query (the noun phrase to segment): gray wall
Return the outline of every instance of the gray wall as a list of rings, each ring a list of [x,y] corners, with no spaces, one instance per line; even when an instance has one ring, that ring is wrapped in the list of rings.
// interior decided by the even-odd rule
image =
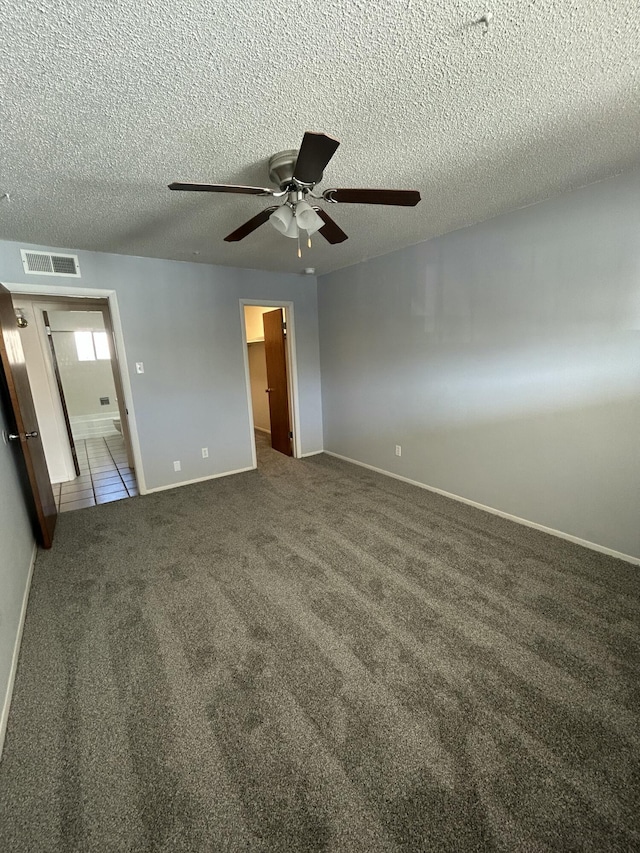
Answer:
[[[24,244],[0,241],[0,281],[117,290],[147,488],[153,488],[252,466],[252,459],[239,298],[294,302],[299,388],[301,453],[310,453],[323,449],[319,362],[316,279],[309,277],[80,251],[79,257],[82,276],[80,280],[24,274],[19,250]],[[135,362],[144,361],[145,375],[135,374]],[[182,470],[175,474],[172,460],[181,460]],[[209,447],[209,459],[201,458],[201,447]],[[51,251],[51,247],[33,247]]]
[[[6,707],[8,687],[14,648],[17,635],[22,604],[25,592],[34,544],[34,538],[22,495],[18,475],[18,457],[21,451],[16,444],[6,444],[0,438],[0,716]],[[8,431],[16,425],[8,421],[0,400],[0,430]],[[2,745],[3,732],[0,728],[0,749]]]
[[[634,172],[323,277],[318,280],[325,449],[636,557],[640,552],[640,172]],[[394,456],[396,443],[402,446],[402,458]],[[415,214],[425,213],[426,198]]]

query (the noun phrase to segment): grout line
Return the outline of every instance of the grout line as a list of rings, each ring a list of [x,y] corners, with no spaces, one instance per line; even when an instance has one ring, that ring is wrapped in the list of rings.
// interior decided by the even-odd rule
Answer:
[[[128,460],[120,465],[115,459],[109,445],[105,438],[105,443],[113,461],[116,466],[119,475],[124,487],[127,492],[128,497],[136,496],[138,495],[131,495],[129,484],[126,483],[122,475],[122,469],[126,469],[129,473],[131,470],[128,465]],[[137,478],[134,473],[135,487],[134,485],[135,490],[139,495],[139,487]],[[122,443],[124,444],[124,439],[122,439]]]
[[[117,464],[114,458],[110,448],[105,439],[104,438],[104,442],[110,457],[112,461],[116,468],[119,477],[123,487],[126,492],[127,490],[126,484],[125,484]]]
[[[93,473],[91,469],[91,465],[89,460],[88,453],[86,445],[86,439],[82,441],[84,442],[85,452],[87,456],[87,464],[88,464],[91,487],[93,494],[94,504],[97,505],[97,496],[96,496],[94,480]]]
[[[106,473],[93,470],[92,463],[101,462],[95,467],[103,467],[102,463],[108,458],[115,467],[115,470],[108,472],[117,477],[116,483],[111,485],[118,485],[128,498],[139,495],[139,487],[137,478],[133,472],[134,483],[130,486],[124,479],[122,470],[132,473],[126,461],[120,466],[114,457],[114,452],[117,456],[121,451],[120,446],[117,451],[112,451],[105,437],[100,437],[100,445],[94,438],[91,445],[92,450],[98,452],[101,458],[97,460],[91,458],[87,444],[87,439],[81,439],[76,442],[76,449],[78,456],[78,461],[87,466],[87,470],[82,469],[80,477],[88,475],[89,484],[83,484],[77,491],[84,491],[91,490],[93,498],[86,497],[78,498],[72,493],[65,492],[66,504],[79,500],[85,501],[92,500],[95,506],[99,506],[97,491],[100,485],[95,479],[96,475]],[[54,495],[57,512],[67,511],[62,509],[62,484],[54,484]],[[132,489],[137,494],[132,494]]]

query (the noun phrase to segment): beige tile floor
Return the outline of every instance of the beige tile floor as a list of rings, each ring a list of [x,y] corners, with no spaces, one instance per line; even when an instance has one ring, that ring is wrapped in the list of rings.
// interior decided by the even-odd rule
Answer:
[[[101,504],[134,496],[139,494],[134,471],[128,467],[127,455],[122,435],[109,436],[76,441],[76,448],[81,475],[71,482],[53,485],[58,511],[63,512]]]

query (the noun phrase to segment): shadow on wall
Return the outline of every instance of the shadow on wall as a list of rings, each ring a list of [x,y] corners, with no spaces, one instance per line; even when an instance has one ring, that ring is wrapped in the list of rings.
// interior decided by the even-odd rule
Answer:
[[[359,355],[367,368],[351,375],[345,361],[338,405],[341,411],[340,430],[326,433],[330,450],[477,503],[640,557],[640,538],[637,521],[640,502],[640,483],[629,476],[640,456],[637,425],[640,421],[640,336],[630,331],[597,341],[567,336],[564,340],[484,345],[421,347],[420,352],[406,353],[389,368],[376,352],[376,340],[368,341]],[[395,445],[401,445],[401,458],[395,455]]]
[[[422,363],[413,358],[406,367],[407,381],[413,389],[420,389],[420,393],[414,396],[416,411],[422,410],[425,422],[431,426],[449,426],[554,412],[631,398],[640,393],[640,336],[628,333],[601,341],[576,339],[505,346],[485,344],[476,351],[470,345],[464,353],[457,347],[455,352],[447,353],[446,346],[422,353]]]
[[[387,418],[422,424],[425,429],[498,421],[507,418],[557,412],[582,406],[599,405],[640,396],[640,334],[630,331],[599,338],[567,334],[562,338],[524,342],[497,340],[469,343],[458,342],[408,345],[406,341],[392,353],[389,341],[373,335],[360,340],[356,352],[349,343],[340,354],[340,393],[344,398],[341,405],[355,414],[371,407],[377,426]],[[387,405],[380,406],[381,399],[387,400]]]

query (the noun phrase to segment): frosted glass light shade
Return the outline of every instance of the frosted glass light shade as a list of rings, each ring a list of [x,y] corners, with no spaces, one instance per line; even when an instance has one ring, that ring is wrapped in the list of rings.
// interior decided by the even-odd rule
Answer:
[[[277,210],[273,212],[269,218],[272,225],[281,233],[285,236],[292,238],[297,238],[298,234],[298,226],[292,210],[288,204],[282,204]]]
[[[305,230],[310,235],[322,228],[325,223],[313,208],[306,201],[299,201],[296,205],[295,214],[295,218],[299,228]]]

